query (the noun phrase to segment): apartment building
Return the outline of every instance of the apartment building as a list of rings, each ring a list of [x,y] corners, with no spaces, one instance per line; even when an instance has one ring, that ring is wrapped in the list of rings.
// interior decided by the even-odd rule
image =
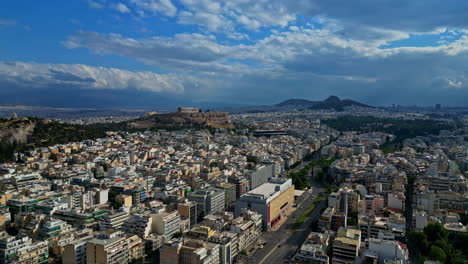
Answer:
[[[114,232],[112,231],[104,233],[93,239],[87,242],[86,246],[87,264],[125,264],[129,263],[129,253],[128,240],[119,232]]]
[[[347,228],[340,228],[337,233],[337,237],[333,243],[333,247],[332,264],[353,264],[355,260],[359,255],[359,250],[361,246],[361,231],[359,230]]]

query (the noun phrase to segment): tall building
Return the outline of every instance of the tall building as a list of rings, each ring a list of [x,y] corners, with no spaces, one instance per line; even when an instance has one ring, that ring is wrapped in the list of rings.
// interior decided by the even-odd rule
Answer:
[[[96,204],[104,204],[108,202],[108,198],[109,192],[108,190],[98,190],[96,193]]]
[[[263,223],[263,227],[265,230],[273,227],[284,217],[294,204],[294,187],[291,179],[275,179],[263,184],[240,197],[235,204],[235,215],[236,217],[240,215],[243,208],[255,211],[262,215]]]
[[[126,238],[119,232],[108,232],[102,234],[96,238],[91,240],[87,242],[86,246],[87,264],[125,264],[129,263],[129,253],[128,242]]]
[[[321,231],[324,232],[331,229],[331,224],[333,215],[335,212],[335,208],[333,207],[328,207],[322,212],[321,216],[318,221],[318,226]]]
[[[139,259],[143,259],[145,256],[145,244],[141,238],[136,235],[128,237],[127,236],[128,243],[129,255],[129,259],[130,261]]]
[[[64,247],[64,251],[62,255],[62,260],[63,264],[86,264],[87,259],[86,248],[87,240],[78,240],[69,244]]]
[[[383,217],[369,216],[362,216],[364,215],[360,216],[358,220],[358,224],[359,228],[361,231],[362,240],[364,240],[368,238],[378,238],[380,232],[384,232],[390,230],[388,222],[388,219]]]
[[[188,197],[189,200],[197,203],[197,209],[199,217],[203,217],[208,214],[224,210],[225,200],[225,194],[224,190],[215,188],[211,188],[207,189],[199,190],[198,191],[191,193]]]
[[[347,216],[345,213],[339,212],[335,212],[332,216],[330,225],[330,229],[334,231],[337,231],[339,228],[348,226],[347,225]]]
[[[247,178],[249,179],[250,188],[253,189],[264,183],[266,183],[269,179],[274,177],[275,175],[275,164],[262,164],[251,171],[247,174]]]
[[[225,208],[231,208],[234,206],[236,199],[236,187],[234,184],[230,183],[221,183],[219,187],[220,189],[224,189],[225,193]]]
[[[249,184],[247,180],[243,178],[237,177],[235,178],[229,178],[229,182],[234,184],[236,189],[236,199],[240,198],[241,196],[247,192],[248,186]]]
[[[336,208],[334,209],[336,210],[340,210],[341,201],[341,197],[340,193],[336,192],[332,192],[328,197],[328,207]]]
[[[356,259],[359,255],[359,252],[361,244],[361,231],[353,229],[340,228],[337,233],[337,237],[333,243],[333,247],[332,264],[353,264]]]
[[[365,195],[363,201],[362,199],[361,214],[368,215],[374,215],[381,216],[383,215],[384,203],[384,198],[380,195]]]
[[[190,223],[190,228],[194,227],[197,223],[197,203],[189,201],[186,200],[184,203],[179,203],[177,208],[180,216],[182,217],[180,218],[188,218]]]
[[[165,237],[165,241],[169,241],[175,233],[179,232],[180,230],[180,217],[177,211],[172,211],[174,212],[163,212],[152,216],[153,219],[152,224],[152,230],[155,230],[159,235],[163,235]]]
[[[219,256],[220,264],[229,264],[234,263],[237,256],[239,252],[238,247],[238,234],[231,232],[225,232],[221,233],[216,233],[208,239],[209,242],[214,243],[219,245],[220,252]]]
[[[441,104],[436,104],[435,106],[435,110],[438,111],[442,110],[441,109]]]

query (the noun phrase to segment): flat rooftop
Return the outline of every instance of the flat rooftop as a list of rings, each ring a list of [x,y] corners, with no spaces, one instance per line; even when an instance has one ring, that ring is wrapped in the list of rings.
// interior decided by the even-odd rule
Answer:
[[[241,196],[241,197],[254,199],[258,199],[270,201],[292,186],[292,182],[291,179],[277,180],[279,179],[271,181],[270,181],[261,185],[254,189]]]

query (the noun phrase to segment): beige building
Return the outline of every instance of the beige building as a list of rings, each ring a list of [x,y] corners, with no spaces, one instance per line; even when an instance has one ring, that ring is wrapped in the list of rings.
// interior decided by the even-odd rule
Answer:
[[[214,243],[206,242],[201,240],[187,239],[183,241],[173,241],[165,245],[161,248],[160,255],[160,263],[163,264],[220,264],[219,254],[220,255],[219,245]]]
[[[177,211],[173,211],[175,212],[163,212],[158,214],[152,215],[152,230],[157,232],[159,234],[157,235],[161,235],[165,236],[166,241],[167,241],[176,233],[180,231],[180,217]]]
[[[39,242],[33,243],[31,238],[24,236],[17,236],[15,237],[7,235],[0,240],[0,263],[9,264],[9,263],[22,264],[27,264],[48,263],[48,254],[49,250],[47,242]]]
[[[136,235],[132,236],[127,238],[128,242],[129,256],[129,260],[138,259],[144,258],[145,254],[145,245],[142,239],[140,238]]]
[[[62,263],[65,264],[86,264],[87,258],[86,252],[87,242],[89,240],[77,240],[65,246],[62,255]]]
[[[266,230],[275,227],[275,225],[279,223],[282,218],[287,216],[294,203],[294,186],[291,179],[275,179],[263,184],[243,195],[235,202],[235,215],[238,216],[241,214],[241,210],[244,208],[255,211],[262,215],[263,223],[263,229]]]
[[[359,255],[359,251],[361,244],[361,231],[356,229],[344,228],[343,227],[338,230],[336,239],[333,243],[333,249],[332,264],[352,264]]]
[[[116,201],[120,203],[124,206],[127,207],[131,207],[133,205],[132,201],[132,197],[131,195],[127,195],[121,194],[116,197]]]
[[[125,264],[129,263],[129,253],[128,240],[118,232],[106,232],[98,237],[87,242],[86,246],[87,264]]]
[[[13,194],[12,193],[8,193],[6,194],[0,195],[0,205],[6,205],[8,200],[13,197]]]
[[[189,219],[190,224],[189,228],[193,227],[198,223],[197,219],[198,215],[197,210],[197,203],[186,200],[184,203],[179,203],[177,209],[181,217]]]

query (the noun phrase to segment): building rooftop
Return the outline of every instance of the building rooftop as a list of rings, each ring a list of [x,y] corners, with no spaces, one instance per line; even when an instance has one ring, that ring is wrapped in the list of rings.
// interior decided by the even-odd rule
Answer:
[[[245,194],[244,196],[248,196],[259,197],[260,199],[267,200],[276,197],[277,195],[291,186],[292,186],[292,182],[290,178],[286,180],[278,180],[270,181],[261,185]]]

